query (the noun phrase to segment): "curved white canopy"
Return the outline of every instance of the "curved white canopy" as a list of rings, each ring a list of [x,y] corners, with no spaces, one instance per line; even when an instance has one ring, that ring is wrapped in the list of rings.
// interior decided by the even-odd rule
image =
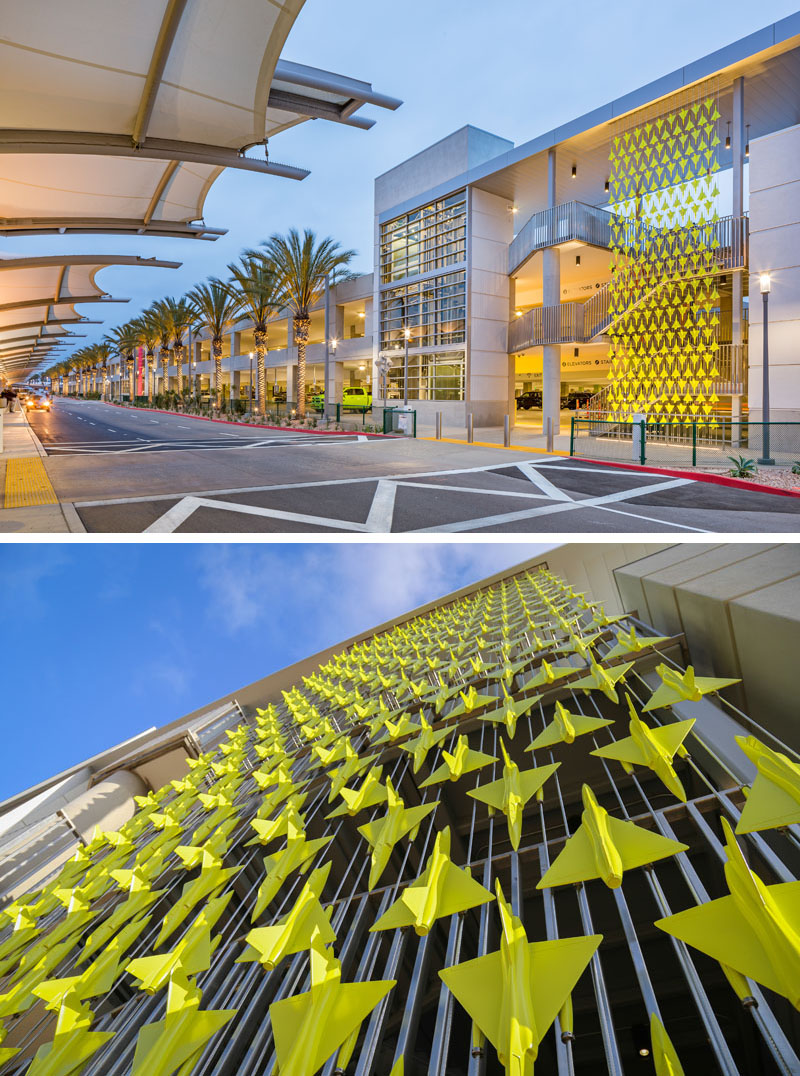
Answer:
[[[355,114],[364,103],[395,109],[401,102],[373,92],[369,84],[278,59],[303,0],[71,0],[57,5],[50,0],[0,0],[0,234],[29,234],[61,231],[131,233],[214,238],[222,232],[202,224],[203,204],[209,188],[225,166],[302,179],[308,171],[268,160],[265,143],[272,136],[311,117],[367,128],[374,122]]]

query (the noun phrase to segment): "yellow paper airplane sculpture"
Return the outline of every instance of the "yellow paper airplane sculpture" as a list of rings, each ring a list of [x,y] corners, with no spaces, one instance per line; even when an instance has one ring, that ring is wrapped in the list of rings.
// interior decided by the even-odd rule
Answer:
[[[82,993],[75,979],[65,980],[51,980],[34,989],[45,991],[38,995],[48,1001],[46,1008],[59,1012],[53,1040],[40,1047],[27,1071],[34,1076],[68,1076],[79,1073],[88,1061],[102,1045],[114,1036],[115,1032],[93,1032],[89,1030],[93,1019],[93,1013],[84,998],[97,995]]]
[[[2,1043],[5,1039],[8,1033],[7,1029],[1,1026],[0,1027],[0,1065],[4,1065],[9,1060],[15,1056],[20,1052],[21,1047],[6,1047],[2,1046]]]
[[[20,968],[15,973],[13,985],[0,996],[0,1019],[25,1012],[35,1004],[36,999],[32,992],[33,988],[48,978],[50,974],[71,951],[76,943],[76,938],[68,938],[59,944],[51,947],[20,975]]]
[[[620,888],[625,871],[686,851],[689,847],[629,822],[615,818],[599,805],[590,787],[585,783],[582,787],[583,812],[581,824],[536,886],[541,889],[599,878],[611,889]]]
[[[453,752],[442,751],[443,763],[418,787],[423,788],[446,781],[456,782],[464,775],[482,768],[491,763],[498,761],[496,757],[482,752],[470,749],[467,735],[460,735],[458,739]]]
[[[559,767],[560,762],[530,769],[521,772],[508,754],[505,744],[501,739],[501,746],[504,762],[503,777],[498,780],[468,791],[468,795],[488,805],[491,811],[500,810],[506,815],[509,835],[513,849],[518,850],[521,837],[523,811],[528,801],[539,792],[546,781]]]
[[[440,971],[442,980],[496,1050],[507,1076],[532,1076],[539,1045],[595,953],[603,937],[598,935],[529,943],[522,923],[506,902],[499,881],[495,885],[502,928],[501,946],[498,951]]]
[[[336,936],[330,922],[331,908],[325,910],[319,901],[331,867],[330,861],[310,874],[291,910],[273,926],[252,929],[245,938],[248,947],[243,955],[236,959],[236,963],[260,962],[266,970],[273,970],[287,956],[310,948],[312,938],[316,931],[323,945],[333,944]]]
[[[560,665],[550,664],[546,660],[542,660],[540,667],[533,677],[523,684],[521,690],[526,691],[541,687],[547,687],[561,679],[579,672],[580,668],[573,665]]]
[[[217,895],[222,886],[240,871],[242,867],[223,868],[220,859],[206,853],[201,860],[201,871],[198,877],[184,884],[179,899],[169,910],[164,917],[161,929],[155,944],[156,949],[169,937],[186,918],[200,901]]]
[[[581,689],[588,693],[593,690],[599,690],[614,703],[618,702],[618,697],[615,687],[616,683],[624,680],[625,675],[633,666],[633,662],[606,668],[592,659],[590,666],[590,671],[588,675],[573,682],[571,686],[574,690]]]
[[[413,841],[421,821],[433,811],[438,804],[438,800],[412,808],[406,808],[404,802],[392,785],[391,780],[387,778],[386,784],[387,800],[387,811],[381,818],[358,827],[360,833],[365,837],[372,849],[369,887],[373,889],[387,865],[395,844],[406,835]]]
[[[285,807],[276,819],[270,819],[252,818],[250,824],[252,829],[256,831],[256,836],[244,844],[248,847],[259,843],[263,845],[269,844],[273,840],[279,837],[288,836],[290,825],[296,830],[301,831],[305,829],[305,819],[298,811],[294,801],[290,799]]]
[[[493,894],[472,878],[468,870],[459,869],[450,859],[450,831],[447,827],[437,834],[433,851],[428,859],[425,870],[413,884],[404,889],[400,897],[371,928],[371,932],[413,926],[417,935],[422,936],[428,934],[435,920],[445,916],[449,916],[486,903],[494,899]]]
[[[172,1076],[177,1073],[183,1076],[192,1072],[207,1042],[236,1015],[237,1010],[200,1010],[201,990],[187,978],[187,971],[179,965],[173,972],[169,980],[165,1019],[146,1025],[139,1031],[130,1076]]]
[[[375,742],[376,745],[389,742],[393,743],[406,736],[415,733],[419,731],[419,726],[413,722],[407,713],[400,713],[395,721],[386,720],[382,723],[383,733]]]
[[[353,817],[361,811],[370,807],[386,802],[387,798],[386,787],[381,783],[382,767],[378,766],[371,769],[358,789],[354,790],[346,788],[341,788],[340,795],[344,802],[325,817],[329,819],[347,814]]]
[[[652,1054],[656,1076],[685,1076],[684,1071],[670,1038],[656,1014],[652,1012],[650,1022]]]
[[[730,894],[656,921],[655,926],[788,999],[795,1008],[800,1009],[800,881],[767,885],[748,867],[727,820],[723,816],[722,823],[728,856],[724,869]]]
[[[673,763],[674,755],[687,756],[683,742],[695,723],[695,719],[688,719],[658,728],[650,728],[637,715],[630,698],[626,695],[630,714],[629,736],[609,745],[594,750],[590,753],[598,757],[613,759],[622,763],[627,772],[632,772],[634,765],[644,765],[651,769],[674,796],[686,803],[686,792],[674,769]]]
[[[379,758],[378,754],[361,757],[354,753],[352,757],[348,757],[344,762],[329,774],[330,782],[330,790],[327,803],[333,803],[350,780],[368,768]]]
[[[466,692],[460,690],[458,691],[461,701],[452,710],[447,713],[446,717],[447,721],[463,714],[470,714],[475,710],[497,702],[497,696],[478,693],[474,686],[470,685]]]
[[[683,701],[698,701],[707,694],[740,682],[738,679],[731,679],[704,677],[696,677],[693,666],[688,666],[684,674],[662,663],[655,668],[662,681],[642,711],[647,712],[660,708],[666,708]]]
[[[773,751],[753,736],[737,736],[736,740],[742,750],[757,768],[757,774],[748,796],[736,829],[736,834],[741,834],[800,823],[800,766],[781,753]]]
[[[264,858],[266,875],[259,889],[255,906],[250,921],[255,922],[260,916],[280,889],[290,874],[297,870],[303,873],[307,870],[313,857],[332,840],[334,836],[324,837],[307,841],[303,830],[290,823],[286,847],[278,852]]]
[[[411,754],[413,758],[413,772],[417,773],[424,762],[429,751],[446,737],[451,736],[453,732],[452,728],[447,727],[434,731],[431,724],[420,714],[420,732],[416,737],[400,745],[402,749]]]
[[[576,737],[593,732],[602,727],[614,724],[611,720],[590,717],[568,711],[558,700],[555,704],[553,719],[543,731],[539,733],[525,751],[533,751],[552,746],[562,742],[569,744],[573,743]]]
[[[315,933],[310,947],[311,987],[309,991],[273,1003],[269,1009],[280,1076],[314,1076],[325,1063],[360,1026],[365,1018],[397,983],[393,980],[341,984],[341,963],[326,949],[319,935]]]
[[[129,895],[127,899],[116,907],[109,917],[91,933],[75,963],[79,965],[109,943],[127,923],[140,917],[166,890],[153,890],[149,879],[143,871],[136,868],[130,871],[112,871],[114,879],[123,887],[128,889]]]
[[[639,637],[636,632],[635,626],[631,625],[630,632],[627,633],[621,629],[616,636],[616,645],[604,655],[604,660],[622,657],[630,653],[635,653],[667,641],[671,637],[649,636]]]
[[[542,696],[538,694],[515,701],[506,689],[505,685],[501,680],[501,685],[503,692],[503,699],[500,706],[483,713],[478,719],[503,724],[510,739],[514,738],[518,719],[530,710],[534,704],[540,700]]]

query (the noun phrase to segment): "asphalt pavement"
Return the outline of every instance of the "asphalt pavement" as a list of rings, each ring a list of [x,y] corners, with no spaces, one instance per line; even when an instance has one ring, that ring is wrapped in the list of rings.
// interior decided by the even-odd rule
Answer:
[[[72,503],[86,531],[100,533],[543,533],[566,532],[601,534],[637,533],[680,534],[796,532],[800,527],[800,499],[763,493],[537,453],[475,445],[247,428],[90,402],[57,400],[51,415],[36,414],[31,421],[48,455],[44,465],[61,501]]]

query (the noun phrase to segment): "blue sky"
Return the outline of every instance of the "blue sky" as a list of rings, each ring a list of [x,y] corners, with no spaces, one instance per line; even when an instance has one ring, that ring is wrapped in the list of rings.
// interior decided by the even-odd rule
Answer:
[[[374,177],[468,122],[520,143],[794,12],[798,0],[726,0],[673,0],[668,4],[647,4],[640,0],[575,0],[566,8],[523,0],[405,0],[399,5],[371,0],[306,0],[282,55],[286,58],[370,81],[377,90],[404,100],[397,113],[367,109],[379,122],[369,133],[315,120],[272,140],[272,158],[310,168],[313,174],[302,183],[229,171],[216,182],[206,202],[206,223],[230,230],[218,243],[99,236],[31,237],[5,241],[1,248],[14,253],[77,252],[128,253],[184,260],[180,271],[108,269],[98,279],[113,294],[130,296],[133,302],[110,310],[106,327],[87,327],[87,342],[99,337],[112,325],[129,319],[156,297],[181,293],[208,275],[221,274],[243,247],[255,245],[274,231],[307,226],[360,251],[354,267],[362,272],[372,269],[372,193]],[[83,309],[91,317],[98,313],[89,306]]]
[[[347,544],[118,544],[6,545],[0,548],[0,564],[7,591],[3,647],[4,749],[0,755],[0,800],[150,727],[159,726],[308,655],[437,597],[552,548],[552,544]]]

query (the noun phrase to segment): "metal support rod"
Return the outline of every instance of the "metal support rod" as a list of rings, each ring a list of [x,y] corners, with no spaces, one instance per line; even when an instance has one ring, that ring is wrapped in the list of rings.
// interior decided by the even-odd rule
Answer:
[[[474,429],[473,423],[474,419],[473,413],[470,411],[467,415],[467,440],[469,444],[473,443]]]
[[[504,417],[504,447],[509,448],[511,445],[510,417],[507,413]]]

